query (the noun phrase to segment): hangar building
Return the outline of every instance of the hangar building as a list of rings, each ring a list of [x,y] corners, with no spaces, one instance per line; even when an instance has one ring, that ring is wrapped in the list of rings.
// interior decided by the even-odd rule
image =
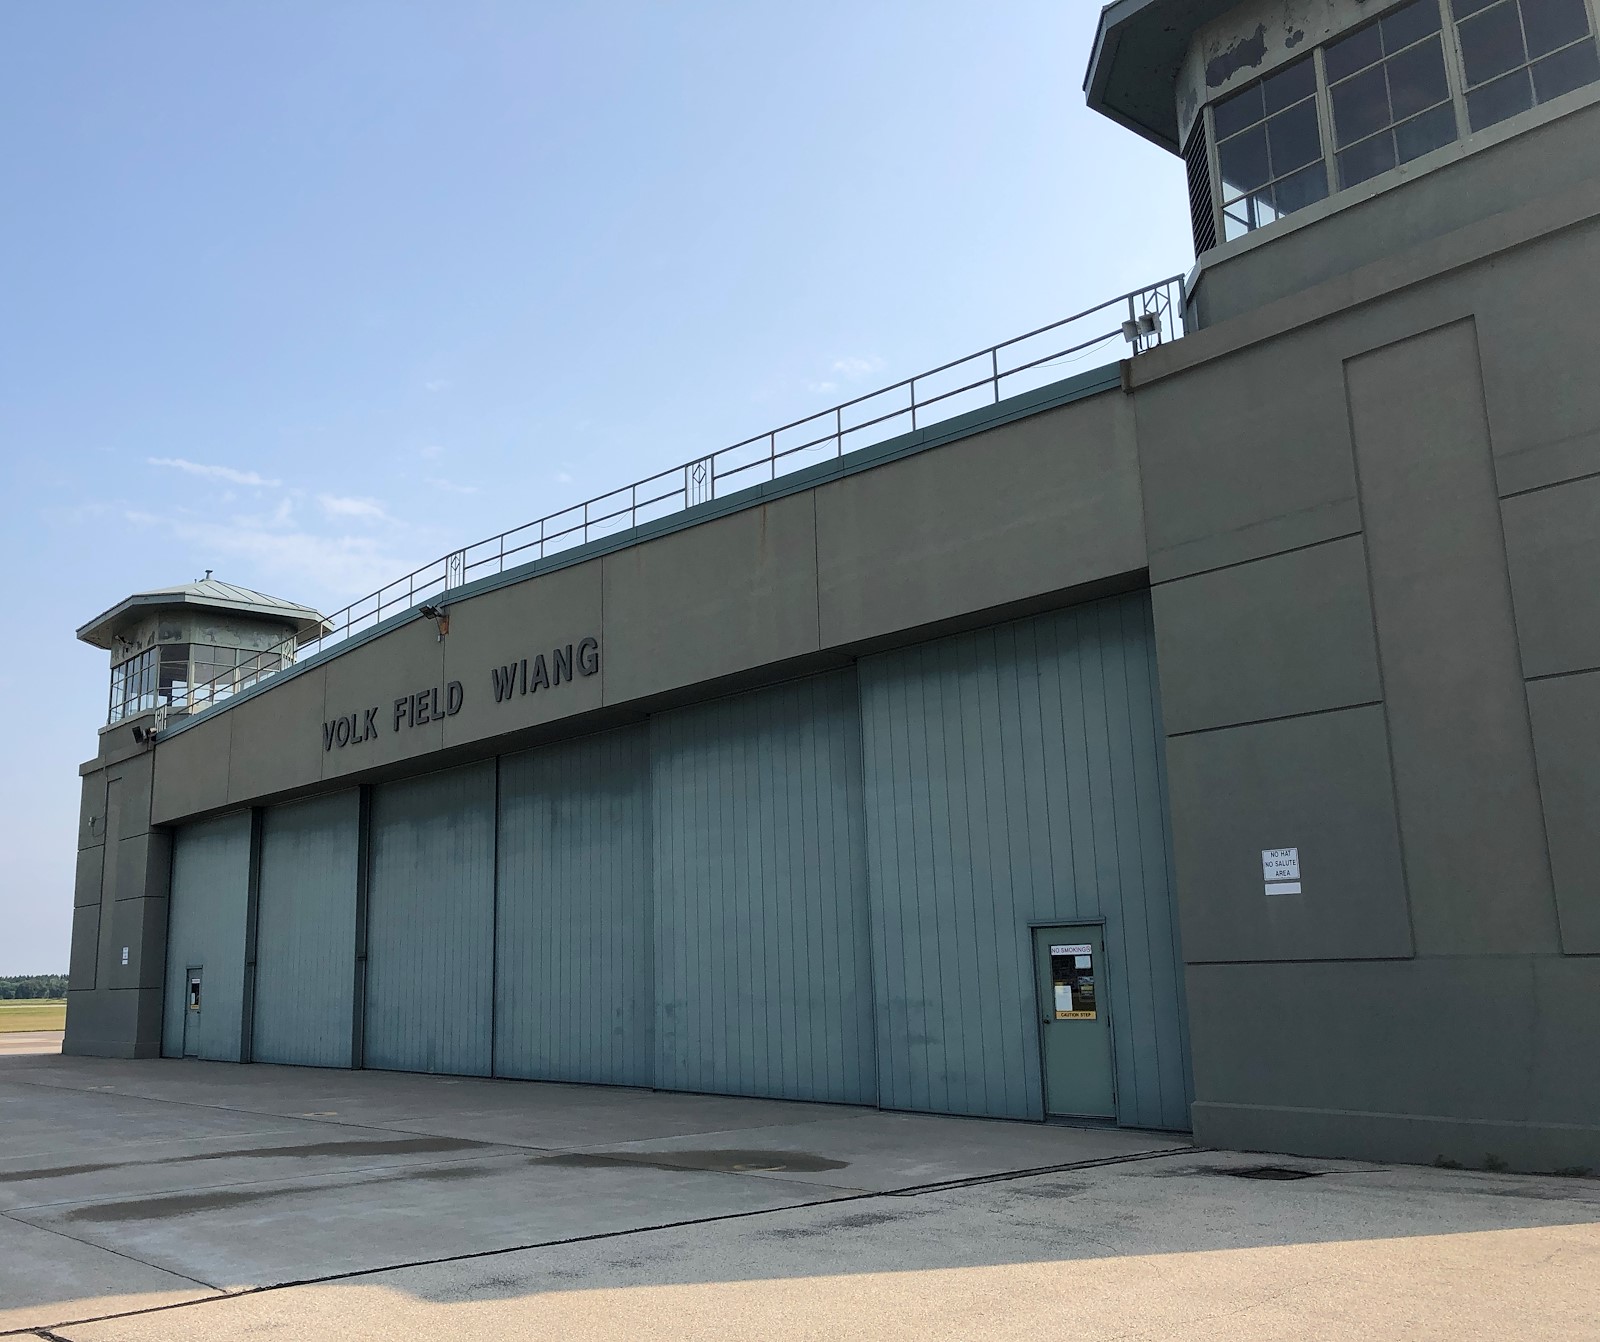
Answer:
[[[128,598],[79,632],[112,658],[110,721],[84,779],[66,1050],[534,1078],[1185,1130],[1212,1146],[1550,1168],[1600,1164],[1600,388],[1592,366],[1600,288],[1600,64],[1595,0],[1119,0],[1102,13],[1087,85],[1090,105],[1185,161],[1198,260],[1192,273],[450,555],[333,616],[211,580]]]

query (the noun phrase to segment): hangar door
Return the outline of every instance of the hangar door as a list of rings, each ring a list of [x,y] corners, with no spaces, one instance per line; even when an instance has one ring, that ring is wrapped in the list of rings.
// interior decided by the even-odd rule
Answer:
[[[579,739],[504,758],[500,765],[495,1063],[496,1076],[646,1086],[652,1084],[651,1025],[653,1008],[651,946],[650,810],[647,730],[639,726]]]
[[[252,819],[247,811],[178,829],[174,835],[170,892],[166,980],[164,993],[162,1056],[240,1061]]]
[[[364,1063],[369,1068],[487,1076],[491,1067],[494,937],[495,765],[492,761],[374,787],[371,804]]]
[[[260,1062],[346,1067],[352,1062],[359,825],[359,795],[351,791],[263,811],[260,840],[256,973],[251,1057]]]
[[[663,1089],[863,1103],[876,1099],[867,889],[861,803],[860,724],[853,671],[801,681],[661,715],[651,720],[657,1010],[655,1084]]]
[[[1042,1011],[1034,954],[1034,929],[1055,925],[1094,929],[1059,938],[1073,943],[1102,937],[1106,964],[1096,964],[1097,1023],[1110,1031],[1117,1121],[1126,1126],[1186,1130],[1192,1091],[1171,869],[1163,746],[1149,595],[1138,593],[875,656],[860,662],[868,848],[874,895],[881,1097],[884,1107],[1021,1118],[1044,1117]]]

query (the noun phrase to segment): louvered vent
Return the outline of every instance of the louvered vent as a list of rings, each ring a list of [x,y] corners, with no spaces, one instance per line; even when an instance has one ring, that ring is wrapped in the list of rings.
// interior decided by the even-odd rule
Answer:
[[[1197,119],[1184,153],[1191,207],[1191,219],[1197,257],[1217,245],[1217,236],[1205,128],[1205,119],[1203,115]]]

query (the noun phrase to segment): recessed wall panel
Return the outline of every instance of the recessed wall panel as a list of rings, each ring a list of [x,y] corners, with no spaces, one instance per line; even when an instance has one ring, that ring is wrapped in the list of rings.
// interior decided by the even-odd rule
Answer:
[[[656,874],[656,1086],[669,1089],[864,1103],[875,1098],[871,973],[861,805],[860,730],[854,674],[844,673],[800,681],[659,716],[651,721],[654,846]]]
[[[651,1033],[652,1013],[650,798],[647,728],[638,726],[509,756],[501,760],[495,1074],[533,1079],[649,1086],[652,1079]]]
[[[860,663],[869,869],[873,898],[880,1102],[885,1107],[1024,1118],[1041,1118],[1043,1103],[1030,925],[1103,922],[1116,1064],[1118,1118],[1124,1124],[1177,1129],[1188,1127],[1189,1072],[1166,816],[1165,781],[1148,595],[1138,594],[873,657]]]
[[[1550,953],[1560,946],[1500,505],[1497,499],[1474,322],[1454,323],[1362,355],[1346,364],[1350,418],[1355,442],[1399,820],[1417,951],[1421,954]]]
[[[372,794],[367,983],[365,1015],[365,1065],[371,1068],[476,1075],[490,1072],[493,986],[495,767],[492,762],[377,786]]]
[[[267,810],[262,818],[252,1059],[261,1062],[343,1067],[351,1064],[359,827],[359,793],[352,791]]]
[[[173,843],[163,1020],[162,1055],[184,1057],[186,1028],[190,1035],[190,1055],[229,1062],[240,1060],[250,856],[250,813],[241,812],[176,830]],[[192,1019],[186,1001],[190,968],[201,969],[202,999],[197,1021]]]

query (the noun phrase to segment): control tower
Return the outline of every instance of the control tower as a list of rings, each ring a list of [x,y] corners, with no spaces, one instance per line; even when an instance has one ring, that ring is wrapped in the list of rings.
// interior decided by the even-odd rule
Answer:
[[[111,653],[111,673],[107,729],[126,723],[137,728],[139,741],[174,716],[199,711],[293,664],[297,649],[323,632],[324,622],[316,610],[214,579],[209,569],[202,580],[131,595],[76,631],[79,640]]]

